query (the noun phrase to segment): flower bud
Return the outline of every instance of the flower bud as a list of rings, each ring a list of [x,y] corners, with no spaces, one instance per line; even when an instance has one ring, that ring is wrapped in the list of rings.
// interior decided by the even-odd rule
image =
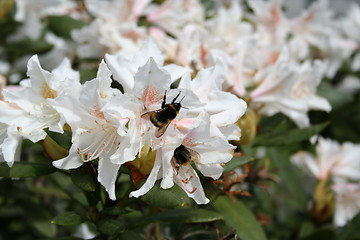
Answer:
[[[146,145],[144,146],[143,146],[139,154],[136,158],[136,159],[130,162],[126,163],[126,166],[130,169],[131,173],[130,175],[132,180],[135,185],[142,179],[150,173],[153,167],[156,155],[156,151],[152,151],[150,147],[151,146]]]
[[[321,180],[317,185],[314,191],[313,196],[313,201],[311,211],[311,215],[317,222],[322,223],[327,221],[331,219],[333,215],[335,202],[334,194],[328,182],[324,180]]]
[[[248,108],[246,112],[236,123],[237,126],[240,127],[241,131],[241,137],[239,141],[238,141],[233,142],[237,145],[250,143],[252,141],[256,135],[258,122],[259,122],[259,115],[253,110],[249,108]]]

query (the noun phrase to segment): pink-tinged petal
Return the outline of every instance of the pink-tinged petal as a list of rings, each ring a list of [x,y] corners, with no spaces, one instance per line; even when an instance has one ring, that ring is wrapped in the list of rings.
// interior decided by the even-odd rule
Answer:
[[[116,200],[115,191],[115,184],[117,177],[118,171],[121,165],[117,164],[114,164],[110,162],[108,156],[106,158],[102,157],[101,157],[99,161],[98,174],[98,180],[105,188],[108,193],[110,199],[112,200]]]
[[[152,1],[150,0],[136,0],[133,6],[133,10],[132,10],[134,15],[136,16],[140,16],[143,12],[144,8]]]
[[[174,180],[175,180],[177,185],[181,187],[189,197],[194,199],[197,204],[206,204],[210,201],[209,200],[205,195],[203,188],[200,181],[199,177],[196,172],[190,165],[186,166],[182,165],[179,169],[177,176]]]
[[[147,193],[154,185],[157,179],[161,166],[162,162],[161,161],[161,151],[157,151],[156,156],[156,157],[153,168],[152,168],[151,172],[146,181],[141,187],[141,188],[137,190],[130,193],[130,197],[139,197]]]
[[[159,68],[155,61],[151,57],[148,62],[142,67],[138,71],[135,76],[134,95],[141,99],[144,104],[146,108],[156,103],[161,102],[166,90],[170,88],[171,78],[169,74],[165,71]]]

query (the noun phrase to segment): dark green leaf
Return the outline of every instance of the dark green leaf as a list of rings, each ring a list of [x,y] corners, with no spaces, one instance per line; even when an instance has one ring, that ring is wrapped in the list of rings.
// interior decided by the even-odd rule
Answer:
[[[318,94],[321,96],[326,98],[330,103],[333,109],[335,109],[344,105],[348,103],[352,100],[352,95],[345,93],[337,89],[337,88],[326,82],[322,82],[319,87],[318,90]]]
[[[254,160],[254,158],[250,156],[244,156],[240,157],[236,157],[234,158],[230,161],[225,164],[223,172],[228,172],[234,170],[234,169],[239,167],[246,163],[247,163]]]
[[[360,226],[360,213],[359,213],[344,227],[337,238],[337,240],[349,240],[356,239],[354,238],[360,239],[360,230],[359,232]]]
[[[71,146],[72,143],[71,142],[72,133],[70,131],[66,131],[66,129],[63,134],[50,131],[47,130],[46,132],[48,136],[52,138],[55,142],[65,149],[69,150]]]
[[[294,171],[294,166],[290,163],[288,154],[287,154],[279,148],[268,148],[268,151],[267,151],[272,163],[278,171],[278,175],[280,176],[281,182],[286,188],[293,196],[293,199],[296,199],[296,201],[292,201],[293,204],[297,204],[297,207],[304,209],[306,208],[307,201],[306,196],[304,190],[300,187],[301,183],[299,179]]]
[[[7,53],[15,59],[28,54],[37,54],[44,53],[52,49],[53,45],[47,42],[43,39],[38,39],[34,40],[27,38],[26,37],[25,39],[15,42],[7,44],[6,51]]]
[[[230,200],[227,196],[220,196],[211,202],[217,212],[222,215],[226,223],[230,226],[235,229],[239,238],[245,240],[265,240],[266,238],[265,234],[262,228],[252,212],[240,201],[236,200],[234,202]]]
[[[129,213],[133,210],[130,209],[128,208],[112,207],[108,207],[110,208],[106,208],[100,212],[103,214],[110,215],[121,215]]]
[[[44,220],[42,221],[33,221],[32,224],[36,230],[42,234],[43,235],[50,238],[50,237],[54,237],[56,235],[57,231],[56,225],[55,225],[48,221],[44,221]]]
[[[335,234],[333,230],[331,229],[322,229],[312,234],[311,235],[304,238],[301,238],[301,240],[317,240],[322,239],[331,240],[335,240]]]
[[[102,233],[108,235],[114,235],[122,231],[124,231],[125,227],[125,224],[121,221],[113,219],[107,219],[102,221],[101,221],[98,226],[98,230]]]
[[[169,189],[162,189],[161,190],[160,185],[158,181],[154,186],[148,193],[141,197],[143,198],[141,199],[149,203],[150,205],[163,208],[172,208],[179,207],[188,206],[192,203],[190,202],[192,201],[180,187],[176,185]]]
[[[58,36],[66,38],[71,39],[71,31],[73,30],[82,28],[86,24],[83,22],[75,19],[68,16],[49,16],[48,18],[49,26],[50,30],[54,32]]]
[[[306,128],[287,130],[288,131],[283,131],[272,133],[268,135],[260,135],[256,137],[252,144],[254,146],[273,146],[290,145],[306,140],[315,135],[321,132],[328,124],[329,123],[323,123],[321,124],[317,124]]]
[[[59,215],[55,217],[52,221],[52,223],[59,225],[66,226],[71,226],[78,225],[83,222],[83,220],[81,216],[74,212],[70,211],[71,212],[66,212]]]
[[[96,189],[97,182],[92,168],[91,163],[87,164],[84,164],[80,167],[76,169],[70,171],[71,178],[74,184],[85,191],[90,192],[94,192]]]
[[[210,222],[220,220],[224,219],[223,218],[219,213],[212,211],[203,209],[185,208],[179,208],[177,209],[169,209],[154,215],[152,215],[144,219],[146,221],[154,221],[175,222],[198,223]]]
[[[97,70],[93,69],[80,69],[80,81],[81,83],[85,83],[85,82],[90,80],[96,77],[97,73]]]
[[[56,168],[49,164],[36,163],[30,162],[15,162],[13,166],[10,169],[6,163],[2,162],[1,164],[0,162],[0,177],[31,177],[42,176],[50,174],[56,171]]]

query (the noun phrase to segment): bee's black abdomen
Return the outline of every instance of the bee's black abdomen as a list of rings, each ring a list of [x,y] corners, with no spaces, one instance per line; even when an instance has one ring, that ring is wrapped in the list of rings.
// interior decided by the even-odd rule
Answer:
[[[174,153],[174,157],[176,161],[176,163],[180,165],[185,164],[191,160],[191,154],[184,145],[181,145],[175,149]]]

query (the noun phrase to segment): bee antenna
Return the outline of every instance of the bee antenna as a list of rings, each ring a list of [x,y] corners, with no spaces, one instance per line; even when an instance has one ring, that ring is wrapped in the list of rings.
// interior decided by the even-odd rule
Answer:
[[[185,97],[185,96],[178,102],[181,103],[182,101]]]
[[[181,92],[182,91],[180,91],[173,100],[172,103],[175,103],[176,100],[179,96]]]

